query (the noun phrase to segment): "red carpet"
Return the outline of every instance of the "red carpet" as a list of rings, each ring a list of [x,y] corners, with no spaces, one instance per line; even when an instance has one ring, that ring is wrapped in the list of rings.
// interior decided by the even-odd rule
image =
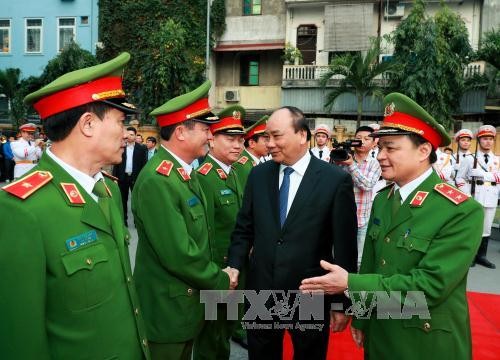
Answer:
[[[473,349],[473,360],[495,360],[500,359],[500,295],[472,292],[467,292],[471,322]],[[346,329],[344,332],[335,334],[331,333],[329,342],[328,359],[341,360],[359,360],[363,359],[363,350],[357,348],[351,338],[350,330]],[[284,342],[284,360],[289,360],[293,358],[293,350],[290,337],[287,333]]]

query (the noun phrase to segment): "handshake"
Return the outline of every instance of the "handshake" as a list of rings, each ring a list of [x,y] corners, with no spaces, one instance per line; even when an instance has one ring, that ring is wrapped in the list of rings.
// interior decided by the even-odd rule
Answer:
[[[230,286],[229,289],[232,290],[236,289],[236,288],[238,285],[239,270],[232,268],[228,266],[222,270],[228,274],[230,282]]]

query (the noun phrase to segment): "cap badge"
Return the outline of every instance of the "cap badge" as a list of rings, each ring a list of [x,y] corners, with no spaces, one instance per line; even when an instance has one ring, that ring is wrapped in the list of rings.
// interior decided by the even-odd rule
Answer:
[[[233,112],[233,118],[237,119],[237,120],[241,119],[241,112],[236,110],[234,111]]]
[[[386,106],[384,110],[384,117],[390,116],[393,115],[396,109],[396,107],[394,103],[392,102]]]

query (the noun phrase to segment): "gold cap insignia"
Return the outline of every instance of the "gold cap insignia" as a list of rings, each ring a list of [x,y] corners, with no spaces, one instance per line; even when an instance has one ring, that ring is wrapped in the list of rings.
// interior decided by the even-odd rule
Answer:
[[[392,102],[386,106],[384,110],[384,115],[385,117],[393,115],[396,109],[396,107],[394,103]]]

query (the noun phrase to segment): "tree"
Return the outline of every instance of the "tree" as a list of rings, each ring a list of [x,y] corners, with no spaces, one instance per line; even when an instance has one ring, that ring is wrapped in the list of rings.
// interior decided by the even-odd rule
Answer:
[[[481,46],[477,53],[477,59],[484,60],[488,62],[495,67],[500,70],[500,26],[498,29],[489,31],[484,33],[484,39],[481,43]]]
[[[8,110],[11,121],[15,124],[17,129],[18,121],[17,123],[18,118],[13,110],[13,101],[17,92],[19,87],[20,77],[21,71],[17,68],[8,68],[4,70],[0,69],[0,93],[5,95],[7,99]]]
[[[423,0],[415,0],[414,6],[408,17],[401,22],[391,37],[395,48],[393,60],[401,67],[401,71],[391,78],[391,84],[394,89],[404,93],[413,99],[435,117],[437,121],[449,129],[453,126],[452,114],[459,112],[460,100],[465,90],[463,73],[469,57],[473,54],[468,39],[468,33],[463,19],[442,3],[440,9],[433,18],[425,14],[425,4]]]
[[[328,70],[321,78],[321,84],[324,88],[332,76],[337,75],[342,75],[343,77],[340,81],[340,86],[335,88],[327,94],[325,106],[330,112],[336,100],[342,93],[352,93],[356,95],[357,101],[357,116],[356,129],[360,126],[363,110],[363,100],[365,96],[379,97],[383,96],[383,90],[379,84],[375,81],[376,77],[384,73],[392,73],[395,67],[394,63],[390,61],[379,63],[378,60],[381,52],[379,40],[374,40],[366,54],[358,53],[352,54],[348,53],[334,58],[330,64]]]

